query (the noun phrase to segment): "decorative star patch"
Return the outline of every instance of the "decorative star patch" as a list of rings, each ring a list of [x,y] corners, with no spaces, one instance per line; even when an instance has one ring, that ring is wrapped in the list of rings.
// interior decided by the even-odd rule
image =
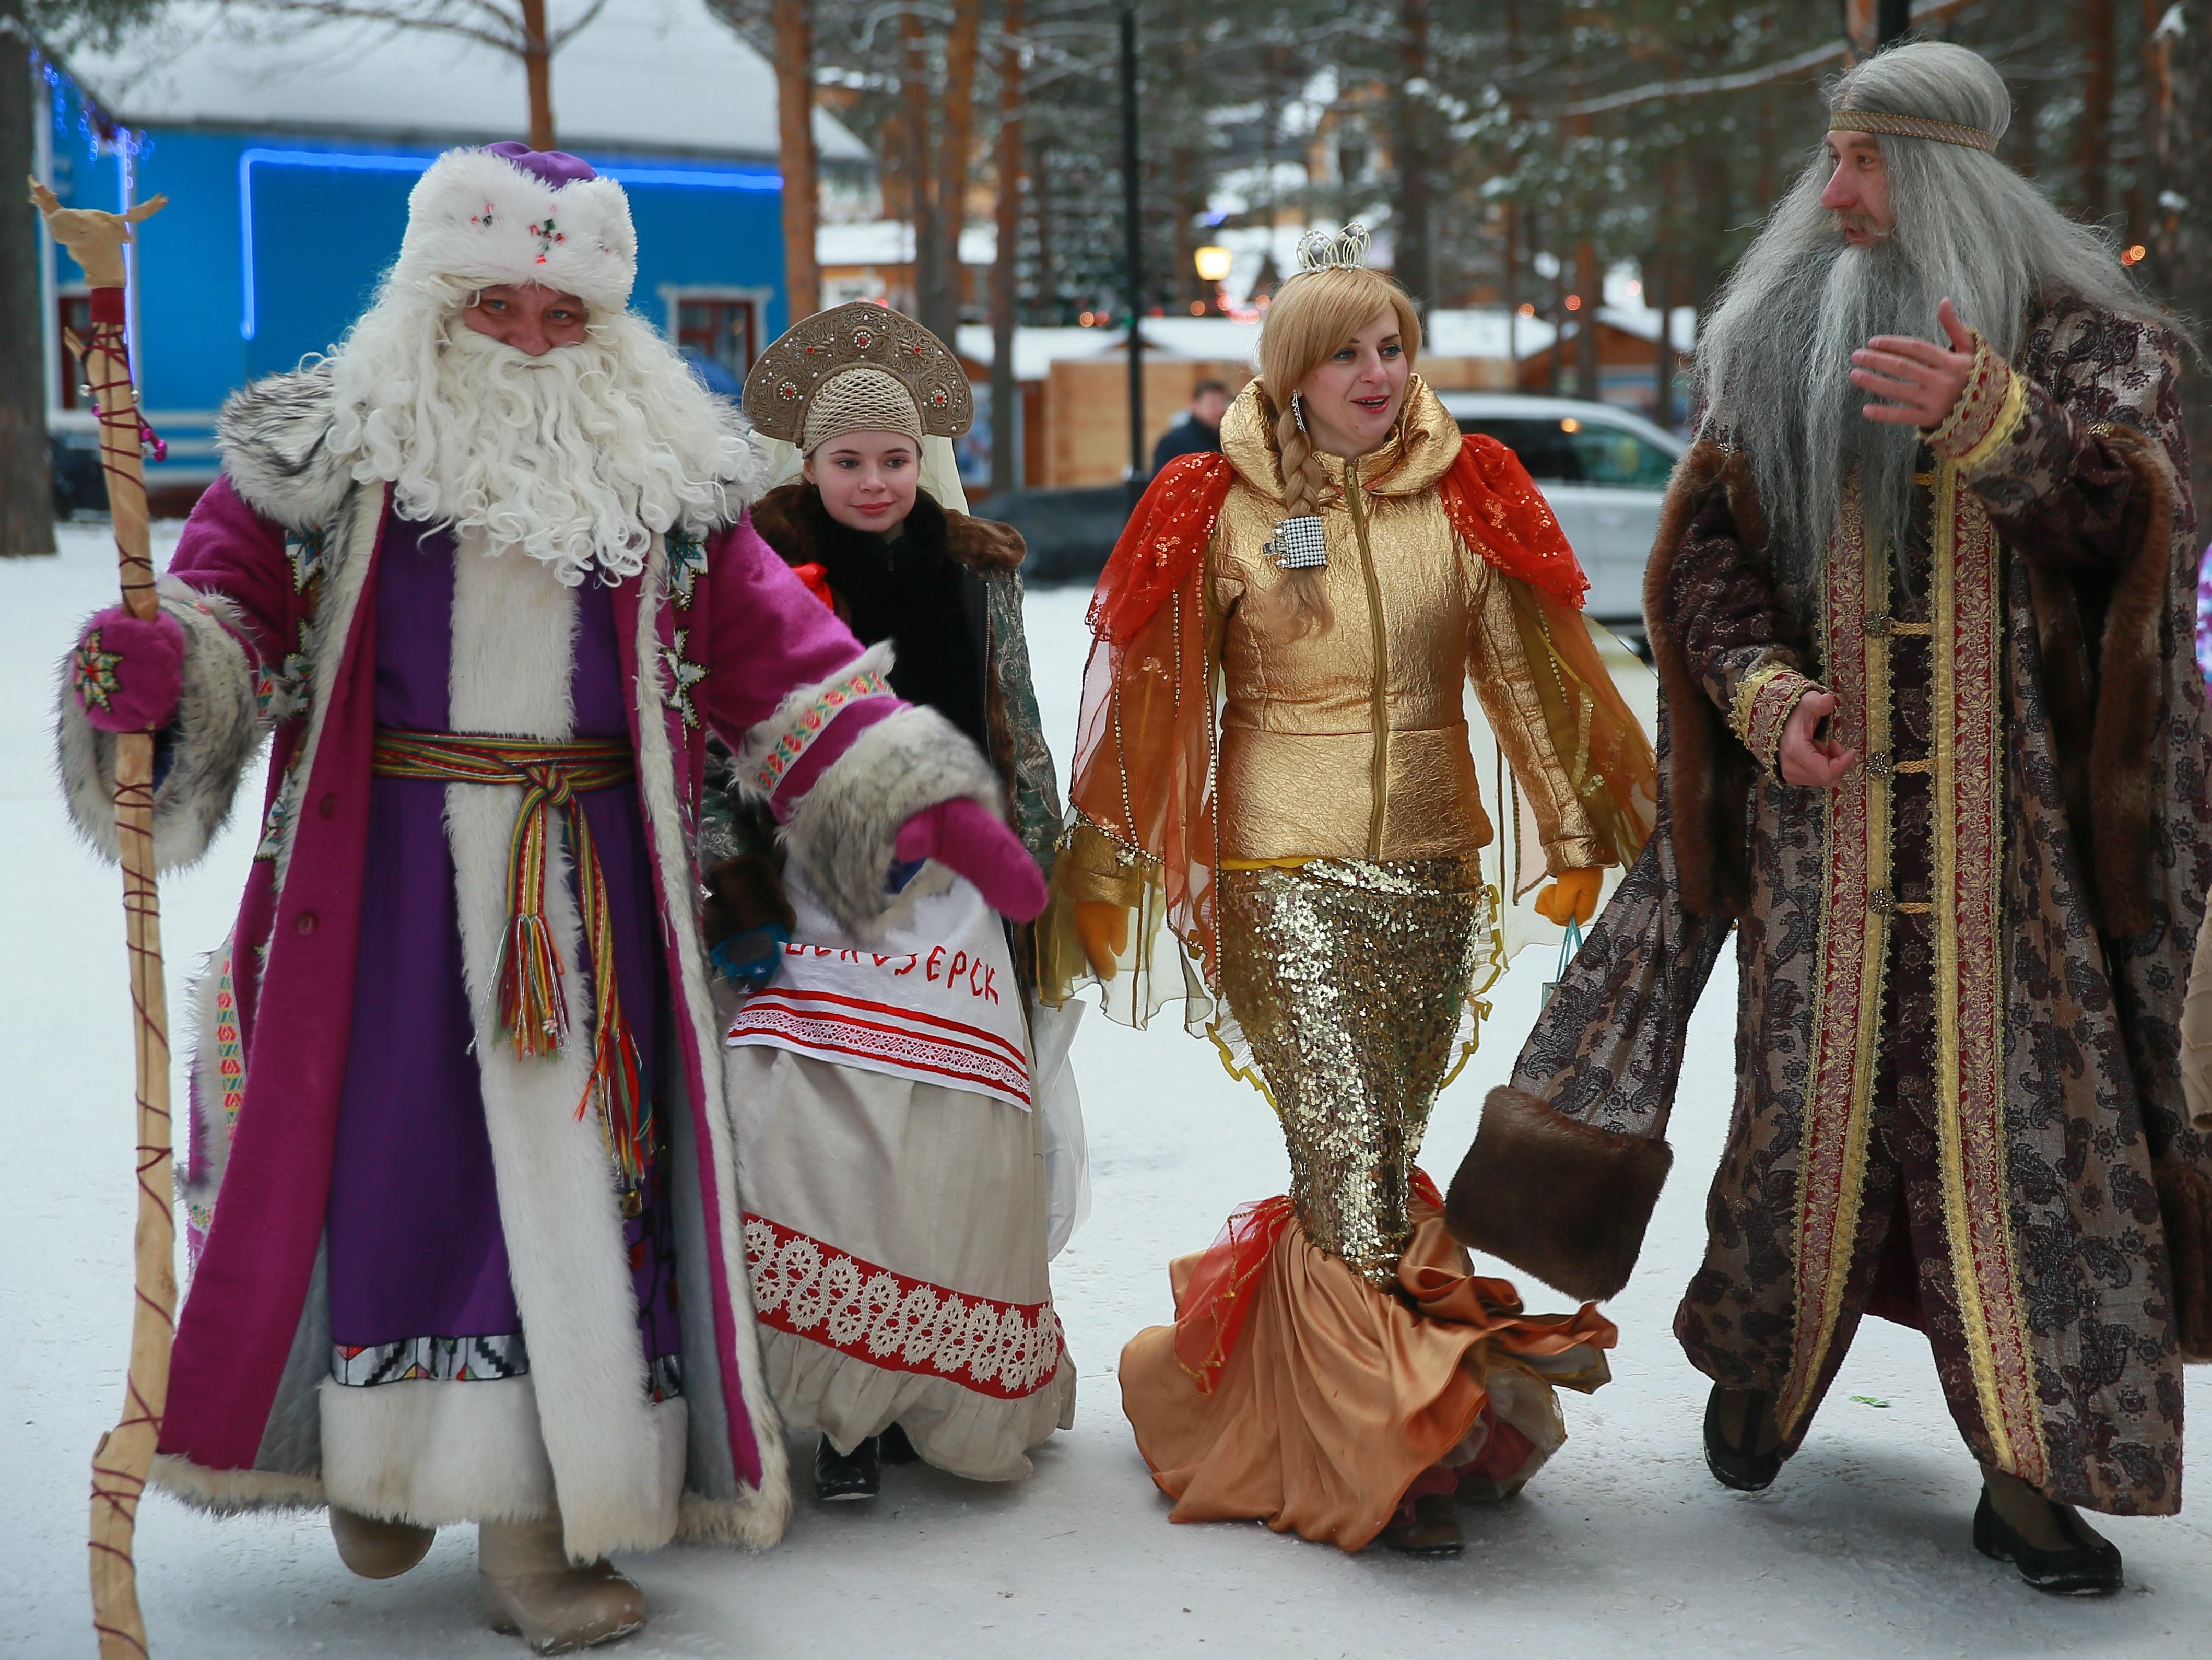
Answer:
[[[122,659],[120,654],[102,650],[100,631],[94,628],[82,638],[73,657],[72,675],[79,701],[88,708],[111,709],[112,698],[121,691],[117,669]]]
[[[702,540],[685,531],[672,529],[665,538],[668,562],[668,586],[675,603],[679,608],[687,609],[691,605],[696,580],[706,569],[707,557]]]
[[[319,583],[328,567],[325,534],[321,528],[304,532],[287,532],[285,545],[286,555],[296,593],[303,593]]]
[[[696,728],[701,721],[691,696],[691,689],[708,676],[706,668],[685,660],[689,629],[675,629],[671,646],[662,648],[659,654],[668,677],[668,699],[678,710],[686,728]]]

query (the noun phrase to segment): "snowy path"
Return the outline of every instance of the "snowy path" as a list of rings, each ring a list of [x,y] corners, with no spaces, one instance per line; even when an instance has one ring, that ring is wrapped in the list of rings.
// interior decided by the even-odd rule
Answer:
[[[1091,1016],[1076,1049],[1093,1148],[1096,1213],[1055,1266],[1055,1293],[1083,1374],[1077,1428],[1042,1449],[1033,1481],[1003,1489],[896,1469],[874,1507],[799,1503],[787,1540],[767,1555],[674,1549],[628,1564],[653,1598],[653,1624],[623,1656],[1004,1656],[1668,1655],[2203,1654],[2212,1615],[2212,1499],[2200,1487],[2188,1517],[2109,1524],[2130,1567],[2130,1591],[2101,1605],[2048,1602],[1972,1552],[1967,1533],[1976,1482],[1914,1334],[1869,1322],[1806,1450],[1766,1495],[1728,1494],[1703,1470],[1697,1435],[1705,1391],[1668,1333],[1674,1304],[1702,1248],[1702,1195],[1725,1128],[1733,975],[1723,968],[1700,1013],[1674,1134],[1678,1161],[1632,1286],[1609,1310],[1623,1329],[1613,1384],[1594,1398],[1566,1397],[1571,1440],[1522,1499],[1466,1515],[1471,1549],[1447,1565],[1340,1553],[1243,1525],[1170,1527],[1121,1418],[1112,1365],[1127,1335],[1167,1316],[1166,1259],[1206,1244],[1231,1207],[1285,1185],[1284,1154],[1264,1104],[1172,1027],[1132,1035]],[[0,1208],[0,1540],[12,1591],[0,1596],[0,1654],[90,1655],[83,1545],[88,1454],[116,1412],[129,1307],[129,1056],[116,879],[71,842],[51,781],[48,677],[77,619],[114,590],[105,531],[76,527],[60,561],[0,562],[0,908],[8,943],[0,988],[12,1085],[0,1104],[12,1201]],[[156,1497],[138,1530],[143,1593],[159,1657],[520,1656],[475,1614],[471,1535],[449,1529],[421,1569],[389,1584],[352,1579],[338,1564],[319,1518],[207,1519]],[[1536,949],[1500,987],[1488,1042],[1437,1111],[1426,1166],[1446,1180],[1532,1016],[1545,953]],[[185,967],[226,929],[249,845],[235,824],[205,865],[162,891],[173,1001]],[[1054,742],[1072,732],[1085,595],[1060,590],[1030,597],[1031,648]],[[2212,1371],[2190,1378],[2195,1481],[2212,1480]]]

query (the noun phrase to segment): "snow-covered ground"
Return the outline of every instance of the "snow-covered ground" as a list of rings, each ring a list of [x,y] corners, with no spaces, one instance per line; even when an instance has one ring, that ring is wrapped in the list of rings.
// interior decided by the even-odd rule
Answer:
[[[1133,1446],[1113,1379],[1121,1341],[1169,1313],[1165,1260],[1207,1243],[1231,1207],[1285,1187],[1285,1157],[1265,1104],[1171,1025],[1132,1034],[1091,1016],[1077,1045],[1094,1161],[1095,1214],[1055,1265],[1055,1292],[1082,1374],[1076,1429],[1041,1449],[1033,1480],[1000,1489],[899,1468],[874,1506],[799,1505],[787,1539],[765,1555],[678,1548],[626,1563],[652,1597],[653,1625],[623,1655],[710,1656],[1407,1655],[2203,1654],[2212,1619],[2212,1497],[2179,1520],[2110,1522],[2130,1581],[2118,1599],[2077,1605],[2043,1599],[1970,1548],[1975,1472],[1945,1414],[1926,1352],[1913,1333],[1869,1322],[1805,1450],[1765,1495],[1728,1493],[1704,1471],[1697,1436],[1705,1390],[1668,1333],[1674,1304],[1700,1254],[1702,1195],[1722,1138],[1730,1088],[1731,975],[1723,968],[1696,1025],[1674,1131],[1679,1171],[1661,1204],[1636,1281],[1609,1310],[1622,1328],[1613,1383],[1594,1398],[1566,1397],[1571,1440],[1521,1499],[1464,1514],[1470,1549],[1448,1564],[1343,1554],[1243,1523],[1174,1528]],[[130,1304],[131,1077],[117,879],[70,840],[51,778],[50,674],[78,618],[113,593],[113,560],[103,529],[71,527],[59,560],[0,562],[0,1025],[11,1084],[0,1097],[0,1142],[13,1200],[0,1207],[0,1652],[41,1657],[92,1653],[83,1549],[88,1453],[117,1413]],[[450,1529],[420,1569],[393,1583],[355,1580],[339,1566],[319,1517],[209,1520],[156,1496],[140,1517],[141,1587],[158,1657],[519,1656],[477,1615],[471,1531]],[[1499,987],[1487,1042],[1437,1110],[1425,1164],[1447,1180],[1533,1014],[1546,953],[1538,948]],[[172,983],[226,928],[249,849],[235,825],[202,867],[162,886]],[[1050,733],[1062,745],[1072,732],[1084,595],[1063,590],[1030,596],[1031,643]],[[2192,1464],[2212,1455],[2212,1373],[2191,1378]]]

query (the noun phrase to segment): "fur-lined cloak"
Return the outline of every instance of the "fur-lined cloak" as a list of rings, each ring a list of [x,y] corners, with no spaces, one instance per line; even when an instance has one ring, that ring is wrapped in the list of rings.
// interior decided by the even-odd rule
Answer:
[[[1929,439],[1909,561],[1926,586],[1900,585],[1848,508],[1810,593],[1776,579],[1744,457],[1700,443],[1679,467],[1646,580],[1646,617],[1662,680],[1659,829],[1597,924],[1486,1114],[1451,1195],[1461,1237],[1569,1291],[1606,1296],[1626,1280],[1670,1157],[1664,1142],[1690,1014],[1732,926],[1739,933],[1739,1074],[1729,1138],[1710,1198],[1711,1244],[1675,1327],[1694,1363],[1723,1383],[1772,1391],[1788,1450],[1796,1446],[1896,1244],[1880,1225],[1896,1193],[1894,1135],[1927,1134],[1912,1220],[1919,1307],[1953,1409],[1977,1456],[2063,1501],[2118,1513],[2168,1513],[2179,1507],[2183,1360],[2212,1352],[2212,1122],[2191,1122],[2177,1067],[2180,1005],[2212,866],[2206,696],[2190,649],[2196,542],[2172,335],[2069,301],[2033,316],[2016,368],[1984,350],[1958,411]],[[1780,730],[1799,698],[1817,684],[1838,697],[1833,733],[1861,758],[1832,792],[1786,787],[1775,769]]]
[[[531,1344],[528,1380],[394,1383],[346,1391],[387,1415],[392,1461],[422,1468],[427,1438],[438,1444],[432,1521],[485,1517],[476,1499],[507,1479],[495,1462],[548,1456],[572,1558],[653,1548],[677,1535],[764,1545],[779,1537],[789,1509],[784,1441],[761,1371],[747,1283],[735,1149],[726,1115],[692,848],[709,729],[757,766],[773,756],[787,843],[833,906],[863,923],[906,817],[956,794],[997,801],[988,766],[940,716],[891,698],[881,668],[740,518],[655,534],[645,569],[610,594],[674,1019],[659,1112],[670,1126],[684,1395],[650,1399],[618,1203],[598,1125],[575,1114],[586,1037],[574,1037],[560,1063],[519,1061],[483,1033],[488,999],[477,987],[477,1053],[514,1289]],[[354,1004],[374,717],[378,565],[392,526],[389,487],[356,482],[330,453],[328,371],[276,377],[233,398],[219,423],[226,472],[194,512],[161,586],[164,607],[185,631],[185,685],[155,803],[155,851],[164,868],[191,863],[206,848],[264,733],[274,744],[261,837],[234,931],[200,983],[188,1207],[207,1231],[180,1317],[155,1484],[216,1511],[325,1502],[319,1400],[332,1359],[319,1250]],[[514,790],[453,785],[447,810],[464,948],[471,963],[496,960]],[[531,621],[549,609],[483,593],[452,673],[457,711],[549,682],[538,662],[563,647]],[[112,740],[90,727],[64,689],[58,734],[68,799],[82,832],[112,854]],[[589,1009],[568,882],[547,887],[572,1009]],[[540,576],[519,552],[486,559],[465,588]],[[563,731],[559,673],[518,729]],[[527,1381],[520,1417],[501,1390]],[[420,1390],[442,1390],[432,1424]]]

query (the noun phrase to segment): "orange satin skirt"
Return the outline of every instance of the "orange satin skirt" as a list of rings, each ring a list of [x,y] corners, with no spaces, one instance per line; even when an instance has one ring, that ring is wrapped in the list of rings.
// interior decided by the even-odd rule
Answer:
[[[1457,1477],[1462,1496],[1502,1497],[1517,1490],[1565,1439],[1554,1387],[1591,1391],[1610,1377],[1602,1351],[1614,1343],[1617,1329],[1588,1304],[1572,1316],[1526,1316],[1510,1283],[1473,1276],[1467,1253],[1446,1233],[1426,1182],[1411,1204],[1415,1227],[1390,1289],[1382,1288],[1310,1243],[1285,1201],[1267,1225],[1271,1240],[1245,1231],[1249,1268],[1240,1276],[1226,1262],[1241,1220],[1265,1206],[1241,1211],[1214,1249],[1170,1263],[1178,1324],[1146,1329],[1125,1347],[1119,1366],[1124,1408],[1156,1484],[1175,1501],[1171,1521],[1260,1519],[1273,1529],[1358,1551],[1387,1524],[1417,1480],[1439,1465]]]

